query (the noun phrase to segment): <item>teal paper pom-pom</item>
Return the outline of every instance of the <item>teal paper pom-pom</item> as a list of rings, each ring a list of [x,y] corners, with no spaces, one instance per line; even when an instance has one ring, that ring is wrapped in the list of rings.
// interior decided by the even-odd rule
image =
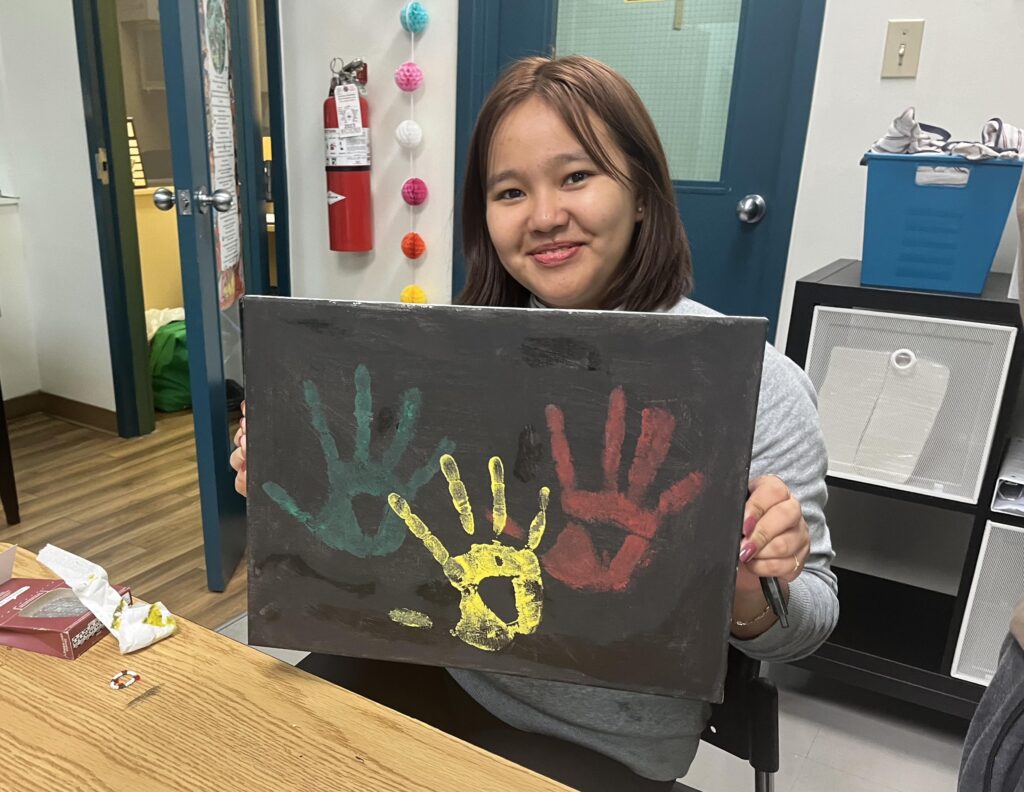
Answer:
[[[418,34],[424,30],[429,20],[429,14],[421,3],[417,2],[409,2],[401,10],[400,18],[402,27],[407,31],[414,34]]]

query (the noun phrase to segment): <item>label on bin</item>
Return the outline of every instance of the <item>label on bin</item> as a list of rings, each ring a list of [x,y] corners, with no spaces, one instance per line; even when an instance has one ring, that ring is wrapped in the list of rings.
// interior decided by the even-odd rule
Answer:
[[[941,186],[962,187],[966,186],[970,178],[970,169],[962,167],[938,166],[927,166],[923,165],[916,168],[915,184],[919,186]]]

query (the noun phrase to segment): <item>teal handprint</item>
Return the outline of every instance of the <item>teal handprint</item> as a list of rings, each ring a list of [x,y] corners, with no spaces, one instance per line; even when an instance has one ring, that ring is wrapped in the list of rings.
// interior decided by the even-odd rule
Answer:
[[[328,546],[360,557],[389,555],[400,547],[408,534],[404,522],[388,507],[387,496],[396,491],[409,500],[439,471],[438,458],[452,451],[455,445],[447,438],[441,440],[427,463],[414,472],[406,483],[399,481],[395,470],[415,434],[421,406],[421,392],[413,387],[403,394],[397,429],[390,445],[379,461],[370,459],[372,404],[370,373],[363,364],[355,370],[355,444],[353,458],[348,461],[340,459],[335,439],[328,428],[319,391],[313,381],[304,381],[304,394],[313,428],[318,437],[326,465],[329,494],[326,502],[315,516],[300,508],[286,491],[275,482],[265,482],[262,488],[282,510],[297,520]],[[360,529],[352,501],[361,494],[380,498],[382,519],[376,532],[371,534]]]

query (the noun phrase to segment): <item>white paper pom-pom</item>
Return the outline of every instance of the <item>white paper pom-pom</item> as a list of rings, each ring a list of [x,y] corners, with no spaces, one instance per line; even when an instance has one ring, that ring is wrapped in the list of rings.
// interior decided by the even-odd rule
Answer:
[[[407,119],[399,124],[395,131],[395,136],[400,145],[408,149],[416,148],[422,142],[423,134],[422,129],[418,123],[411,119]]]

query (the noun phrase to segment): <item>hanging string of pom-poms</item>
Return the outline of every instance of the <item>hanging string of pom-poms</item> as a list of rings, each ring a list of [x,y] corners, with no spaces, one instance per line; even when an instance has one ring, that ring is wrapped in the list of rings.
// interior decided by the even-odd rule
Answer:
[[[425,253],[427,248],[425,240],[416,230],[416,209],[427,200],[429,193],[426,183],[415,175],[416,151],[423,141],[423,130],[415,120],[416,92],[424,82],[424,73],[415,60],[415,45],[417,36],[426,28],[430,15],[420,2],[409,2],[401,9],[400,22],[410,39],[410,58],[395,70],[394,79],[398,88],[409,95],[409,118],[401,122],[395,130],[395,136],[400,145],[409,152],[409,175],[401,187],[401,195],[408,207],[410,230],[401,239],[401,249],[404,256],[411,261],[419,260]],[[426,303],[428,299],[423,289],[417,285],[411,284],[403,289],[400,296],[402,302]]]

